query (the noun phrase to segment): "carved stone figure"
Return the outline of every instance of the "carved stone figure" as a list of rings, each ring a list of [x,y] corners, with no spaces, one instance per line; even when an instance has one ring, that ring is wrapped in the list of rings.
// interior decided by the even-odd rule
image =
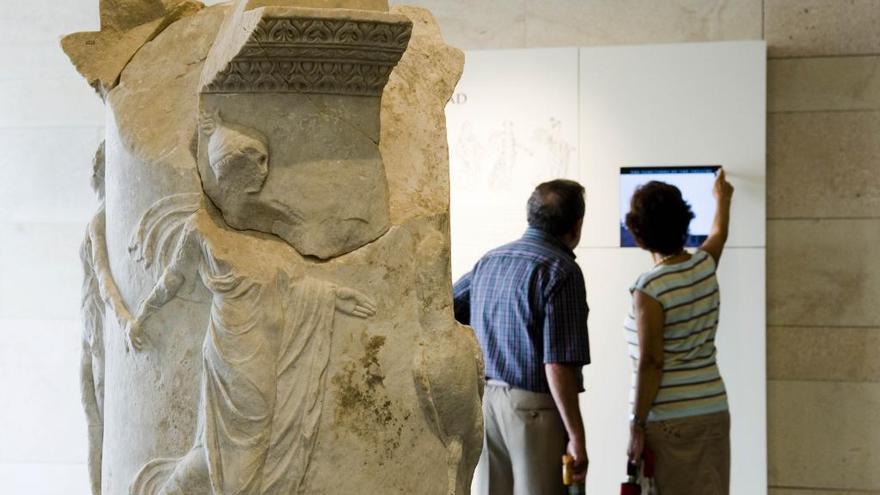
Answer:
[[[98,210],[88,225],[86,235],[80,249],[80,256],[84,272],[81,307],[83,322],[81,365],[81,395],[88,426],[88,466],[92,493],[101,494],[101,472],[103,437],[104,377],[104,321],[107,307],[111,309],[113,315],[124,325],[130,320],[130,315],[121,298],[110,271],[105,238],[104,181],[105,160],[104,145],[102,141],[94,157],[91,179],[91,185],[100,202]]]
[[[452,315],[448,223],[448,167],[443,109],[462,70],[462,53],[445,45],[428,11],[406,7],[389,8],[383,0],[246,0],[205,8],[194,1],[102,0],[102,32],[73,34],[62,41],[65,51],[107,103],[106,199],[91,225],[82,253],[86,274],[84,297],[83,395],[90,426],[90,462],[93,494],[292,494],[381,493],[467,494],[482,442],[480,404],[482,372],[479,350],[470,330],[455,323]]]
[[[376,304],[360,292],[305,277],[283,259],[254,263],[250,255],[224,249],[231,245],[248,243],[248,238],[223,228],[201,204],[199,195],[182,194],[164,199],[148,212],[132,246],[146,264],[160,263],[161,276],[125,330],[134,349],[144,346],[143,322],[178,294],[195,275],[211,293],[211,314],[202,350],[203,368],[200,424],[193,449],[181,459],[150,461],[137,477],[131,494],[147,494],[228,493],[298,493],[315,434],[316,418],[322,411],[325,372],[329,357],[329,338],[332,331],[334,311],[360,318],[372,316]],[[159,239],[177,238],[172,254],[162,253]],[[169,210],[194,213],[187,217],[166,214]],[[265,164],[265,156],[256,155],[252,161]],[[247,148],[232,153],[248,153]]]

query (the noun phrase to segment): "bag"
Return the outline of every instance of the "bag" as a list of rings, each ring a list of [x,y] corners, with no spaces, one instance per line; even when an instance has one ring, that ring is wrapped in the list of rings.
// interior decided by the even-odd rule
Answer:
[[[627,462],[627,481],[621,484],[621,488],[620,495],[659,495],[654,479],[655,463],[655,457],[651,449],[645,448],[640,462]]]

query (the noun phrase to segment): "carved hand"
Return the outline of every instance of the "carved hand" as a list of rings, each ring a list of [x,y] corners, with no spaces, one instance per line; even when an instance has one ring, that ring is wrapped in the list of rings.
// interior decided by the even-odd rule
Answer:
[[[126,324],[125,328],[126,340],[126,349],[129,350],[133,349],[136,351],[141,351],[143,347],[145,340],[143,333],[143,323],[138,319],[129,319]]]
[[[128,311],[123,308],[123,310],[119,311],[116,315],[117,322],[120,328],[127,331],[128,326],[132,324],[134,318]]]
[[[367,318],[375,314],[376,310],[376,306],[374,301],[364,294],[354,289],[348,288],[338,288],[336,291],[336,309],[345,314],[361,318]]]

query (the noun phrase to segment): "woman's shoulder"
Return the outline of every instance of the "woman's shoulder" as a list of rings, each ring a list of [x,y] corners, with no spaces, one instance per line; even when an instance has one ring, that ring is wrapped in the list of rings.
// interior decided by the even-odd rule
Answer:
[[[695,261],[694,267],[697,268],[697,267],[705,269],[714,272],[717,268],[717,264],[714,258],[711,254],[706,251],[702,249],[698,249],[693,253],[693,258]]]
[[[696,272],[714,271],[715,267],[713,258],[707,252],[697,249],[690,258],[683,262],[669,265],[659,265],[641,274],[633,285],[632,290],[638,289],[648,293],[655,292],[671,284],[676,285],[687,279]]]

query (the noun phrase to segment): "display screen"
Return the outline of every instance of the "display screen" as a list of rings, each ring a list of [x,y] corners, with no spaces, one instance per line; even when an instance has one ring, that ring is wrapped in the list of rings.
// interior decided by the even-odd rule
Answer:
[[[690,225],[689,237],[686,242],[686,247],[698,247],[706,240],[714,217],[716,204],[713,194],[713,188],[717,172],[721,166],[709,165],[705,166],[667,166],[645,167],[622,167],[620,173],[620,247],[638,247],[625,224],[625,218],[630,209],[631,198],[638,187],[651,181],[658,181],[676,186],[681,192],[683,197],[690,205],[695,216]]]

